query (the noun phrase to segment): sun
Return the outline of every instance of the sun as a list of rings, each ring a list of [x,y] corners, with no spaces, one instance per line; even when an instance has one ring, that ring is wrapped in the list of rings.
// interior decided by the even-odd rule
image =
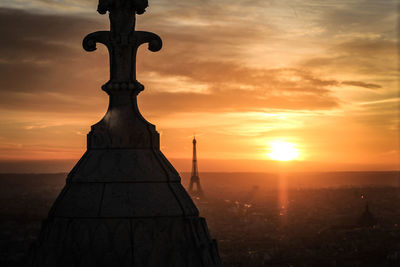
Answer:
[[[295,145],[295,144],[289,142],[283,141],[271,141],[269,145],[269,149],[270,153],[266,153],[271,159],[281,161],[288,161],[293,160],[299,157],[299,152]]]

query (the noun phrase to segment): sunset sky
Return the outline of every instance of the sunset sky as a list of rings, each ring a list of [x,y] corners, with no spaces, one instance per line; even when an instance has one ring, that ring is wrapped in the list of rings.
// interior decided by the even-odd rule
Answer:
[[[398,18],[399,9],[396,0],[187,0],[150,0],[147,12],[137,18],[137,29],[155,32],[163,38],[164,46],[160,52],[153,53],[141,47],[138,57],[138,80],[147,87],[139,96],[139,106],[144,117],[156,126],[161,138],[161,149],[179,171],[190,171],[191,139],[196,133],[200,171],[267,171],[277,168],[329,171],[336,170],[388,170],[399,169],[399,119]],[[81,46],[82,37],[93,31],[108,29],[108,17],[97,14],[97,0],[1,0],[0,5],[0,156],[0,171],[68,171],[86,150],[86,137],[91,125],[101,119],[107,109],[108,97],[99,87],[109,79],[108,56],[105,48],[101,47],[94,53],[86,53]],[[271,160],[271,147],[277,142],[285,142],[294,146],[298,154],[294,161],[282,162]]]

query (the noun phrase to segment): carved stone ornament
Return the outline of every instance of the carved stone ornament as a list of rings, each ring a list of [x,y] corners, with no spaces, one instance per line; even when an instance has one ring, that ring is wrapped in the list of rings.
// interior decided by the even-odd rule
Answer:
[[[28,265],[32,267],[104,267],[108,266],[165,267],[205,267],[222,266],[215,240],[210,237],[205,220],[199,216],[197,208],[183,187],[178,173],[161,152],[159,146],[159,135],[154,126],[141,117],[137,104],[137,96],[144,88],[136,79],[136,52],[141,44],[148,43],[148,49],[154,52],[161,50],[162,44],[161,38],[153,33],[134,30],[135,24],[135,14],[142,14],[148,5],[147,0],[99,0],[98,11],[101,15],[109,11],[110,31],[100,31],[89,34],[83,39],[83,46],[86,51],[95,51],[97,42],[103,44],[108,48],[110,56],[110,80],[101,87],[109,96],[110,101],[108,111],[102,120],[92,126],[87,138],[87,150],[67,177],[65,186],[51,208],[47,219],[43,222],[40,235],[31,252]]]

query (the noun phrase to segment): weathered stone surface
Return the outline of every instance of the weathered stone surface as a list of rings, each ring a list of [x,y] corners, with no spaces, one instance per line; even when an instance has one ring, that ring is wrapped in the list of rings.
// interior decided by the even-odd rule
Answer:
[[[165,167],[171,165],[165,158],[159,150],[147,149],[93,149],[87,151],[68,176],[68,180],[72,182],[165,182],[169,181],[176,182],[180,182],[179,174],[173,169]]]
[[[36,257],[32,258],[32,266],[61,266],[65,267],[80,266],[144,266],[148,267],[169,266],[185,266],[189,267],[212,266],[220,266],[218,252],[215,242],[210,239],[204,219],[196,217],[176,218],[159,218],[131,219],[127,218],[115,219],[75,219],[57,218],[44,222],[50,227],[43,227],[40,245],[35,249],[43,253],[36,253]]]
[[[57,201],[57,207],[54,207],[54,216],[67,217],[98,217],[99,209],[103,192],[103,187],[99,184],[77,184],[67,184],[63,192],[59,197]]]
[[[82,45],[86,51],[95,51],[97,42],[106,45],[110,54],[110,81],[101,87],[110,97],[109,107],[105,117],[92,127],[87,139],[87,151],[68,175],[65,186],[50,210],[48,218],[43,224],[39,239],[32,252],[28,266],[35,267],[95,267],[124,266],[147,267],[205,267],[222,266],[215,241],[211,239],[204,219],[199,217],[197,208],[181,184],[179,174],[159,150],[159,135],[154,126],[141,117],[137,104],[137,94],[145,88],[136,80],[135,65],[137,48],[144,43],[148,43],[151,51],[161,50],[162,43],[160,37],[152,33],[134,31],[135,21],[134,13],[143,13],[148,1],[143,0],[100,0],[99,13],[110,12],[111,32],[103,31],[92,33],[85,37]]]
[[[183,211],[173,193],[169,188],[169,183],[131,183],[127,184],[119,183],[111,183],[105,185],[100,215],[106,217],[134,217],[165,216],[183,216]]]

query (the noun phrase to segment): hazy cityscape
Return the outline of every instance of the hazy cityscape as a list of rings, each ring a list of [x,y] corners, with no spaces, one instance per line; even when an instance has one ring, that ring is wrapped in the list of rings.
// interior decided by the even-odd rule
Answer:
[[[205,194],[204,198],[194,198],[201,216],[206,217],[211,234],[217,240],[222,260],[226,266],[400,266],[400,203],[399,172],[341,172],[339,173],[301,173],[279,174],[255,173],[201,173],[200,177]],[[23,266],[31,245],[38,235],[41,223],[65,181],[66,174],[1,174],[0,179],[0,266]],[[370,227],[362,227],[359,220],[368,203],[371,212],[376,218],[377,224]],[[182,182],[187,188],[191,173],[182,173]]]

